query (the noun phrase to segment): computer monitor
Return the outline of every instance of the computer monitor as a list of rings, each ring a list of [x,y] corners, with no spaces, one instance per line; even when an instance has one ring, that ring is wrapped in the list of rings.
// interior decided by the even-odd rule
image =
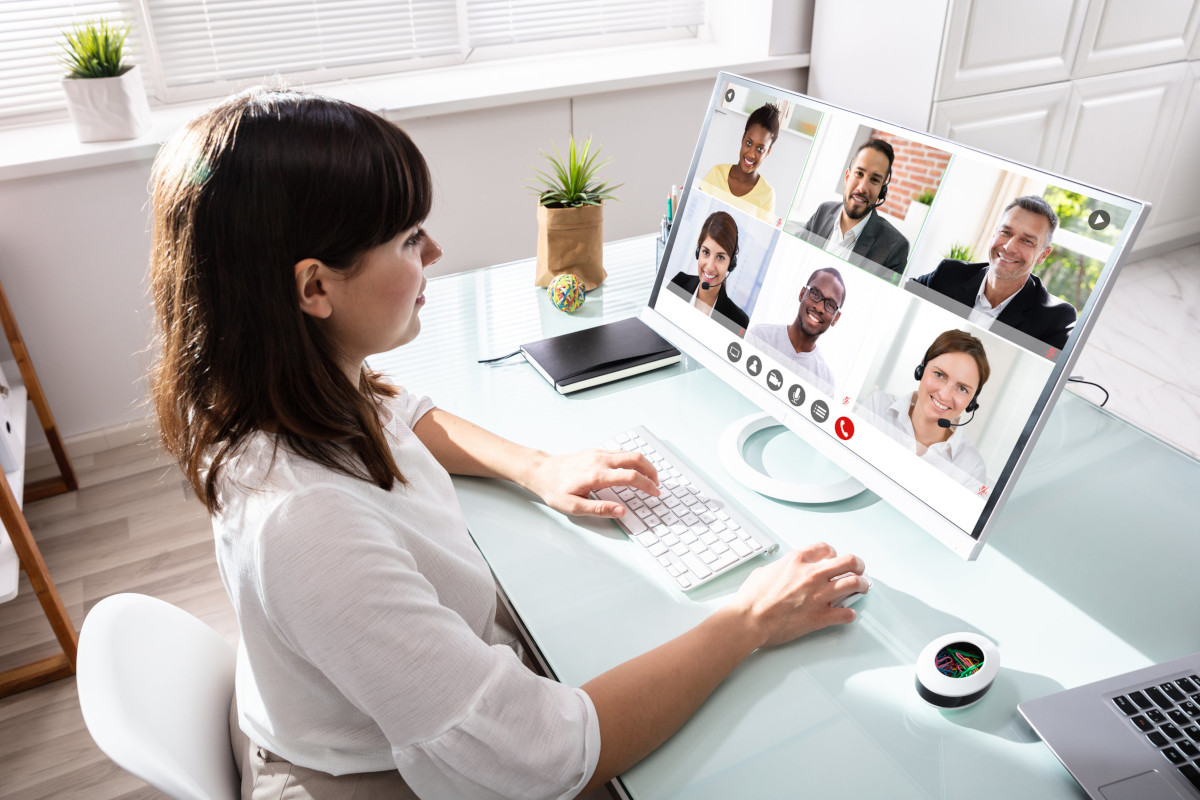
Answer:
[[[727,432],[730,470],[764,493],[802,501],[837,500],[864,485],[969,560],[977,556],[1045,421],[1146,214],[1148,204],[739,76],[719,74],[643,320],[762,408],[766,424],[784,424],[851,476],[831,476],[827,485],[791,487],[755,474],[740,462],[739,447],[762,422]]]

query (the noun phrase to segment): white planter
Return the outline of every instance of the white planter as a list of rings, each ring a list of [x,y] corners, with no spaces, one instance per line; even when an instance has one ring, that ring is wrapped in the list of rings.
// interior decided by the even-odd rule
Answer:
[[[64,78],[61,82],[66,96],[68,109],[81,143],[135,138],[150,129],[151,117],[139,66],[135,66],[121,75],[108,78]]]

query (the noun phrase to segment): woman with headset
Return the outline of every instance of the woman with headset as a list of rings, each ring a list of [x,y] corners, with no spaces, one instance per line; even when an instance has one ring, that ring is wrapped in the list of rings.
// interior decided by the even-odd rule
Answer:
[[[987,483],[986,464],[972,442],[957,429],[971,421],[958,422],[964,412],[973,415],[978,406],[978,397],[991,372],[981,340],[963,331],[948,330],[938,335],[927,349],[921,363],[914,371],[918,386],[911,396],[896,397],[879,390],[866,398],[860,409],[878,428],[974,491]]]
[[[696,275],[681,271],[671,281],[692,294],[692,305],[710,316],[715,311],[729,320],[740,329],[745,329],[749,320],[748,314],[733,302],[726,293],[725,283],[737,264],[739,232],[736,223],[731,215],[723,211],[718,211],[709,215],[702,226],[697,242],[696,256],[697,260]]]
[[[720,164],[713,166],[701,181],[700,189],[771,224],[776,222],[774,188],[758,173],[762,163],[770,153],[780,131],[780,110],[775,104],[765,104],[749,114],[740,145],[738,161],[734,164]]]

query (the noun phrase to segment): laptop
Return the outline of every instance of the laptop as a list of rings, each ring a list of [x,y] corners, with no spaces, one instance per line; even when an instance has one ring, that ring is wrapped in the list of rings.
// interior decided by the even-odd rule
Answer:
[[[1099,800],[1200,800],[1200,652],[1176,660],[1138,670],[1019,704],[1019,711],[1092,799]]]

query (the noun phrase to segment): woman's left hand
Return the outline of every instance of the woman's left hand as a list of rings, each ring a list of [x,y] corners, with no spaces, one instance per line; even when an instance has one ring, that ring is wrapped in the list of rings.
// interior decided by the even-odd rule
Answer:
[[[539,496],[552,508],[571,515],[589,515],[603,517],[622,517],[626,511],[625,506],[612,502],[596,500],[589,497],[591,491],[616,486],[629,486],[654,496],[659,495],[657,471],[647,458],[640,453],[594,449],[569,454],[540,456],[530,471],[525,487]]]

